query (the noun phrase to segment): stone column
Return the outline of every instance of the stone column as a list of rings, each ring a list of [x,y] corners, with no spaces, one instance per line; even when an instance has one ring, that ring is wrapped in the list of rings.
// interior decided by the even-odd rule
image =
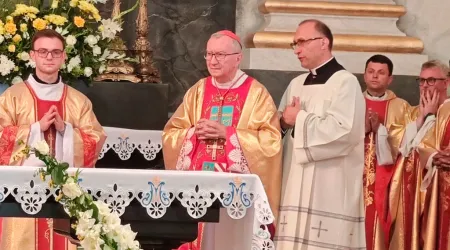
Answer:
[[[449,63],[450,55],[450,16],[448,12],[450,8],[450,1],[446,0],[431,0],[427,1],[417,0],[395,0],[396,4],[403,5],[406,9],[406,14],[399,19],[398,26],[401,31],[408,35],[420,38],[424,44],[424,52],[432,59],[437,59],[445,63]]]

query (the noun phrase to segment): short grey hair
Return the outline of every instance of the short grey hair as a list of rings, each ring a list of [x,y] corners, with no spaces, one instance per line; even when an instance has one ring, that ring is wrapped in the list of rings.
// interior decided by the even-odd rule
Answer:
[[[443,63],[438,60],[431,60],[422,64],[421,70],[423,70],[433,68],[439,68],[444,75],[448,77],[449,75],[449,66]]]
[[[240,43],[234,39],[232,39],[232,42],[233,46],[236,50],[236,52],[242,52],[242,47]],[[210,38],[219,38],[225,36],[226,36],[226,35],[219,33],[221,32],[215,32],[217,33],[213,33]]]

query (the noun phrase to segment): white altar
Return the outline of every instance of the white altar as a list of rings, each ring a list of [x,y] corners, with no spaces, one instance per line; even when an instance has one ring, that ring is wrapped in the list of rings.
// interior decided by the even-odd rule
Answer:
[[[84,190],[90,192],[96,199],[101,200],[108,204],[112,210],[122,215],[132,200],[136,199],[147,210],[147,215],[155,219],[162,217],[175,199],[179,200],[189,215],[193,218],[201,218],[216,199],[221,202],[222,208],[220,214],[220,223],[206,225],[204,241],[208,245],[207,250],[221,250],[274,249],[267,226],[273,222],[274,218],[261,182],[258,176],[249,174],[239,174],[208,172],[189,172],[153,170],[91,169],[83,169],[79,177],[80,185]],[[42,209],[42,205],[52,196],[56,196],[57,191],[48,187],[48,183],[42,182],[36,174],[37,167],[26,167],[0,166],[0,206],[7,196],[13,196],[24,212],[31,215],[36,214]],[[73,174],[77,169],[69,169]]]
[[[133,152],[133,151],[137,150],[143,155],[146,160],[150,161],[155,159],[157,153],[161,152],[162,146],[162,131],[152,130],[137,130],[121,128],[109,127],[103,127],[107,136],[107,137],[99,156],[99,160],[103,158],[105,153],[112,149],[118,156],[122,160],[128,160]]]

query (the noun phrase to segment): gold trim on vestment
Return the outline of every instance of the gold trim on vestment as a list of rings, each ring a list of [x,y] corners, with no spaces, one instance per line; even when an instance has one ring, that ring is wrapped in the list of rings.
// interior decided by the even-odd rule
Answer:
[[[374,239],[373,243],[374,247],[373,250],[385,250],[385,243],[383,230],[382,230],[379,216],[378,216],[377,212],[375,212],[375,216],[376,220],[374,227],[375,227],[373,233],[374,231]]]
[[[373,192],[369,190],[369,186],[373,185],[375,181],[375,169],[374,160],[375,154],[374,133],[370,133],[369,136],[369,142],[367,146],[365,157],[365,162],[364,166],[365,166],[366,179],[364,185],[364,201],[365,207],[369,207],[368,206],[373,204],[374,200],[374,192]]]
[[[189,128],[193,127],[199,121],[201,116],[206,78],[200,80],[192,87],[188,90],[184,96],[182,104],[177,109],[165,126],[162,135],[163,152],[165,168],[169,170],[177,170],[176,165],[179,155],[182,146]]]

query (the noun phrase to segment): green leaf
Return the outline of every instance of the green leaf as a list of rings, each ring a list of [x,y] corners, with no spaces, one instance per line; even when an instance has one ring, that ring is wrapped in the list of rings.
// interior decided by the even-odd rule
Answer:
[[[58,186],[63,184],[64,176],[64,172],[57,168],[54,168],[51,173],[52,180],[55,185],[59,185]]]
[[[85,205],[84,204],[86,200],[85,195],[84,194],[80,196],[79,198],[79,202],[81,205]]]
[[[60,165],[64,171],[68,169],[69,168],[69,164],[66,162],[62,162]]]
[[[97,224],[99,220],[98,221],[99,211],[99,210],[95,204],[93,203],[92,202],[91,208],[93,211],[93,218],[95,218],[96,222]]]

